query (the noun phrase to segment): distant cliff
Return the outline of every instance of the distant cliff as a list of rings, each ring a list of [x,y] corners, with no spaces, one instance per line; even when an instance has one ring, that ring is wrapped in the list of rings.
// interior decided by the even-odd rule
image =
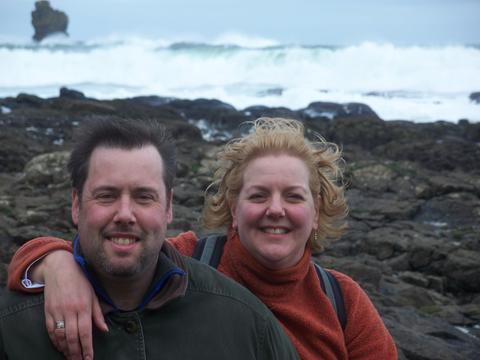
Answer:
[[[35,10],[31,12],[32,20],[32,26],[34,27],[35,33],[33,37],[34,40],[39,42],[49,35],[57,33],[63,33],[67,35],[68,17],[64,12],[51,8],[51,7],[48,1],[43,0],[35,2]]]

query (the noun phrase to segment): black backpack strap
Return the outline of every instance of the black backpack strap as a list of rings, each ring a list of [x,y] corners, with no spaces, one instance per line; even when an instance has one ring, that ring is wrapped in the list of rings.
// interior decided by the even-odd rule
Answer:
[[[314,263],[315,269],[317,273],[322,289],[326,294],[336,313],[339,321],[343,330],[345,330],[347,319],[343,296],[340,286],[336,278],[329,272],[316,263]],[[192,257],[203,263],[207,264],[214,268],[217,268],[220,261],[225,243],[227,239],[227,235],[216,234],[212,234],[198,240],[193,253]]]
[[[198,240],[196,245],[192,257],[198,260],[203,263],[207,264],[214,268],[217,268],[223,253],[223,250],[227,237],[226,235],[216,234],[212,234]]]
[[[318,264],[314,263],[315,268],[319,278],[320,284],[323,290],[327,296],[335,311],[337,315],[339,321],[344,331],[347,323],[347,319],[344,301],[342,292],[339,284],[336,278],[328,271],[324,269]]]

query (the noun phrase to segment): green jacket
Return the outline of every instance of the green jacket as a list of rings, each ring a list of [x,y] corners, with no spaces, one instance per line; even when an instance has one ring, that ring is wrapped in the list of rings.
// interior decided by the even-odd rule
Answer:
[[[182,256],[182,267],[189,275],[181,294],[162,302],[158,297],[150,302],[158,304],[137,311],[125,312],[110,311],[105,314],[110,331],[105,334],[94,330],[94,356],[96,360],[107,359],[177,359],[181,360],[196,359],[213,360],[217,359],[242,360],[251,359],[274,360],[298,359],[297,353],[271,312],[254,296],[246,289],[207,266]],[[62,355],[56,351],[49,339],[45,326],[43,306],[43,295],[26,295],[7,291],[0,299],[0,359],[63,359]]]

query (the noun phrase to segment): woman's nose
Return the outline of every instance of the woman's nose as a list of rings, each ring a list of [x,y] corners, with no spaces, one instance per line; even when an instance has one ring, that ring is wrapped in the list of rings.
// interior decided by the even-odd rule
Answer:
[[[279,197],[273,196],[268,206],[266,213],[266,215],[272,217],[277,218],[285,216],[285,210],[284,208],[282,199]]]

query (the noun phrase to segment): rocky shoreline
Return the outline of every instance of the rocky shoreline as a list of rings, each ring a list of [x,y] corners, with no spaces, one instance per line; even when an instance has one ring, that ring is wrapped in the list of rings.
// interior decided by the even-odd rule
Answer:
[[[461,120],[457,124],[442,122],[422,124],[405,121],[383,121],[367,105],[355,103],[343,104],[317,102],[297,111],[259,106],[238,110],[220,101],[200,99],[192,101],[151,96],[119,100],[100,101],[85,97],[82,93],[63,88],[57,98],[44,99],[26,94],[0,99],[0,283],[4,287],[7,265],[14,251],[28,239],[46,234],[72,238],[74,231],[70,221],[69,183],[65,165],[74,129],[83,121],[100,117],[152,118],[162,122],[171,130],[178,141],[179,157],[178,179],[175,188],[175,219],[169,230],[170,234],[192,229],[202,234],[199,220],[203,203],[203,192],[209,182],[216,151],[226,140],[241,133],[240,124],[264,115],[290,117],[302,120],[309,129],[342,146],[346,162],[345,180],[348,185],[347,197],[350,206],[349,232],[318,257],[324,266],[337,269],[350,275],[360,283],[375,303],[397,343],[400,359],[419,360],[432,359],[477,359],[480,351],[480,124]]]

